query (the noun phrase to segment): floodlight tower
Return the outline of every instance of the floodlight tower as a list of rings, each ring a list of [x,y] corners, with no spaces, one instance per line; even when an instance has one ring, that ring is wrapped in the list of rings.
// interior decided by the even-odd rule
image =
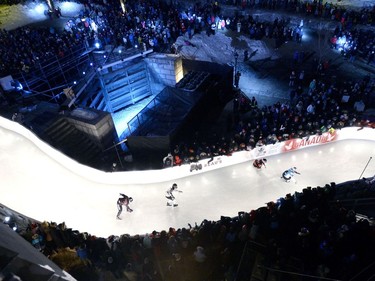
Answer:
[[[123,13],[126,13],[126,0],[120,0],[120,3],[122,10]]]
[[[49,9],[49,11],[53,12],[54,10],[55,12],[55,7],[53,2],[54,1],[50,0],[45,1],[47,2],[47,5]]]

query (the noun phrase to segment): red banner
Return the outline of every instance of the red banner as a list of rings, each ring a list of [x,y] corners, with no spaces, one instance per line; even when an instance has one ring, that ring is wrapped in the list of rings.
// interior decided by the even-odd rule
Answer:
[[[294,150],[309,146],[311,145],[322,144],[334,141],[337,137],[337,135],[336,131],[332,131],[334,132],[328,132],[324,133],[321,135],[317,135],[309,136],[308,138],[298,139],[294,139],[288,140],[284,142],[284,146],[282,147],[282,151],[285,152]]]

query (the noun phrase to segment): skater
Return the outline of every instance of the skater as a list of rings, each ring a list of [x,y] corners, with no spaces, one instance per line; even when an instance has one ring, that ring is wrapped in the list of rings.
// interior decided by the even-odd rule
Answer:
[[[167,190],[166,195],[167,200],[168,198],[167,205],[167,206],[171,206],[175,207],[178,206],[178,205],[175,200],[175,195],[174,197],[173,192],[178,192],[182,193],[182,191],[176,189],[178,188],[178,187],[176,183],[174,183],[171,188]]]
[[[128,213],[134,211],[129,207],[129,203],[133,201],[133,199],[132,197],[128,197],[127,195],[121,193],[119,194],[123,197],[118,198],[117,203],[118,212],[116,218],[120,220],[121,220],[120,215],[122,213],[123,207],[121,206],[125,206]]]
[[[297,172],[297,168],[295,167],[293,167],[289,169],[285,171],[284,171],[281,178],[285,180],[286,182],[290,182],[291,180],[295,183],[296,183],[298,182],[294,179],[294,175],[296,174],[300,174],[301,173]]]
[[[255,168],[260,169],[261,169],[263,165],[266,169],[266,165],[267,159],[256,159],[255,161],[254,159],[253,165]]]

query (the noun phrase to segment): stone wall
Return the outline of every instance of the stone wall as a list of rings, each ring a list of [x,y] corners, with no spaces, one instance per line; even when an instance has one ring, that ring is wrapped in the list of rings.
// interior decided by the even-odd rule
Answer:
[[[153,54],[148,56],[146,60],[147,63],[152,76],[156,82],[162,84],[166,86],[170,86],[174,87],[176,83],[182,79],[183,75],[182,59],[179,55],[167,54]]]

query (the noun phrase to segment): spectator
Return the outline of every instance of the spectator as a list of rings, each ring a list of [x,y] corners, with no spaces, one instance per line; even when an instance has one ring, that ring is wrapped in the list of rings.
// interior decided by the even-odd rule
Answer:
[[[196,251],[194,253],[194,258],[197,263],[204,263],[206,261],[207,257],[205,253],[205,251],[203,247],[199,246],[197,246]]]

